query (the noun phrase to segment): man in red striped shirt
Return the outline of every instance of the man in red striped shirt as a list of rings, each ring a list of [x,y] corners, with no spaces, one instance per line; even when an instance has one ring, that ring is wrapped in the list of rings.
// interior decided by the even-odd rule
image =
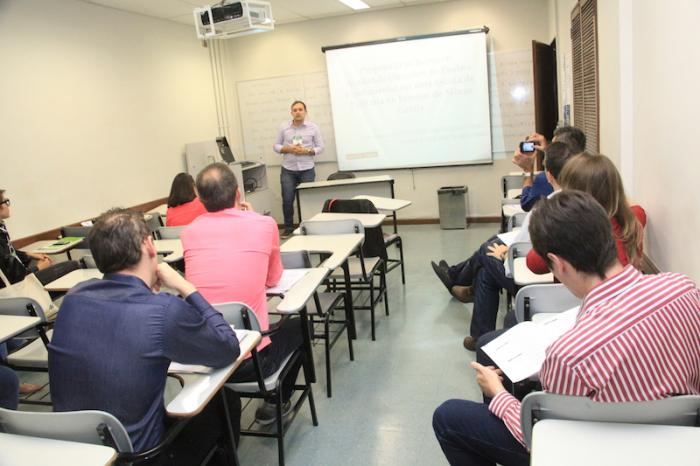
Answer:
[[[547,262],[554,275],[583,301],[575,325],[547,349],[545,361],[539,373],[544,391],[565,395],[586,396],[596,401],[611,402],[644,401],[684,394],[700,394],[700,291],[690,279],[678,274],[643,275],[631,265],[624,267],[619,263],[610,224],[604,211],[590,195],[576,191],[565,191],[541,203],[531,217],[530,230],[533,247]],[[433,422],[435,433],[448,460],[454,465],[529,464],[529,455],[524,447],[520,423],[520,402],[505,390],[498,370],[472,363],[477,373],[477,380],[485,395],[493,398],[489,405],[461,400],[448,400],[435,411]]]

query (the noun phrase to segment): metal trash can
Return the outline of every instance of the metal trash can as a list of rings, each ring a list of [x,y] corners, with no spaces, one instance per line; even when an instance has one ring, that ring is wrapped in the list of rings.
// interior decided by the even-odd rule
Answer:
[[[468,190],[468,186],[449,186],[442,187],[437,191],[438,196],[440,223],[441,229],[463,229],[467,228],[467,208],[466,199]]]

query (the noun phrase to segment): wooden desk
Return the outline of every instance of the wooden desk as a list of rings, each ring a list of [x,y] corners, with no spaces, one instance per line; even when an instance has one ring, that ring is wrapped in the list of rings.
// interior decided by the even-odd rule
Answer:
[[[357,195],[369,195],[388,198],[394,198],[394,179],[387,175],[364,177],[327,181],[320,181],[298,184],[296,192],[296,196],[300,222],[308,219],[314,214],[321,211],[325,201],[331,198],[350,199]]]
[[[322,212],[316,214],[308,220],[311,221],[323,221],[346,220],[359,220],[365,228],[374,228],[380,226],[386,217],[386,215],[380,213],[376,214],[362,213],[344,213]]]
[[[543,274],[535,274],[526,266],[526,257],[516,257],[513,261],[513,269],[512,273],[513,279],[516,285],[524,286],[527,285],[536,284],[553,283],[554,281],[553,273]]]
[[[102,466],[112,464],[117,456],[116,451],[109,447],[99,445],[19,435],[0,433],[0,464],[4,466],[23,466],[27,465],[44,466],[48,465],[55,466]]]
[[[0,343],[4,342],[25,331],[39,324],[42,320],[38,317],[7,315],[0,315]],[[1,461],[0,464],[4,464]]]
[[[339,267],[343,268],[344,275],[346,299],[345,300],[345,308],[350,324],[349,332],[352,338],[356,339],[356,334],[352,293],[349,269],[347,262],[348,257],[354,252],[364,239],[364,235],[360,234],[345,234],[343,235],[299,235],[292,237],[282,244],[280,248],[281,252],[305,250],[314,253],[329,253],[332,255],[319,266],[332,270]]]
[[[65,241],[61,239],[51,240],[41,240],[30,244],[20,249],[27,253],[32,253],[52,255],[65,253],[76,246],[86,238],[77,238],[66,242],[66,244],[57,244]],[[51,247],[52,245],[56,245],[56,247]]]
[[[697,466],[700,462],[700,428],[696,427],[629,424],[544,419],[534,424],[531,460],[531,466],[588,466],[592,465],[601,466],[633,465],[640,466],[672,465],[677,466]]]
[[[98,269],[77,269],[45,285],[44,286],[45,290],[52,292],[61,292],[68,291],[76,285],[84,281],[94,278],[102,279],[103,275]]]
[[[167,415],[175,417],[191,417],[197,415],[219,391],[252,349],[256,347],[261,340],[260,332],[240,330],[236,332],[243,332],[245,336],[239,340],[240,354],[238,358],[229,365],[215,370],[208,374],[184,374],[180,373],[175,376],[183,382],[183,388],[166,407]]]
[[[184,256],[184,252],[182,244],[180,239],[168,239],[166,240],[154,240],[154,244],[157,252],[164,255],[163,261],[168,263],[175,262],[182,259]]]

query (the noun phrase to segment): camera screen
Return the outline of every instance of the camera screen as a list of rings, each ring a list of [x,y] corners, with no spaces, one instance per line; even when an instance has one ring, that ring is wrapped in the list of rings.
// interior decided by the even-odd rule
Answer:
[[[524,152],[533,152],[535,149],[534,142],[522,142],[521,145],[521,151]]]

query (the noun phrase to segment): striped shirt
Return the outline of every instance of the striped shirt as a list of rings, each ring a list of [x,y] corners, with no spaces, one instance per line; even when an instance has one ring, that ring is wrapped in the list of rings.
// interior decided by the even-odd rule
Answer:
[[[549,347],[539,375],[544,391],[558,394],[588,397],[599,402],[626,402],[654,400],[682,394],[700,394],[700,291],[690,279],[679,274],[667,273],[655,275],[644,275],[629,264],[622,272],[598,285],[585,297],[573,328],[564,334]],[[511,433],[524,445],[520,422],[520,402],[507,392],[501,392],[490,402],[489,409],[504,422]]]
[[[282,166],[288,170],[297,171],[301,171],[310,169],[314,167],[314,157],[321,154],[325,147],[319,127],[314,122],[306,121],[298,126],[293,125],[293,120],[282,124],[279,129],[278,134],[273,147],[274,151],[283,155],[283,159]],[[286,145],[299,145],[305,148],[314,150],[314,155],[297,155],[289,153],[282,154],[281,149]]]

